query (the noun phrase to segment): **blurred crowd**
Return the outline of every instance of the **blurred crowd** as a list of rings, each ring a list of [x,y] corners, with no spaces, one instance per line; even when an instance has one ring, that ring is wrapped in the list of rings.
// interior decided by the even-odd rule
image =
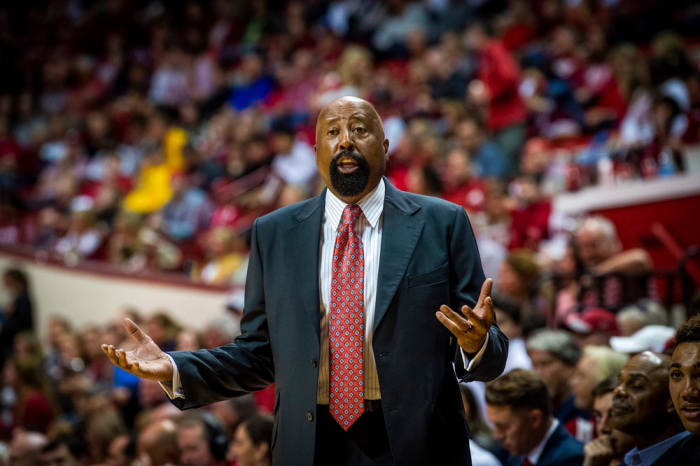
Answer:
[[[657,442],[613,421],[612,399],[625,392],[634,367],[661,391],[658,377],[668,377],[674,329],[659,302],[651,259],[643,249],[623,249],[614,225],[604,217],[565,218],[552,211],[553,196],[595,185],[613,187],[631,181],[676,175],[688,170],[688,148],[700,143],[700,48],[695,38],[700,12],[691,1],[590,0],[255,1],[113,1],[45,0],[0,7],[0,61],[6,71],[0,77],[0,246],[26,245],[36,256],[75,265],[86,259],[109,264],[128,273],[152,272],[182,274],[202,283],[235,286],[245,284],[249,230],[256,217],[321,192],[313,148],[315,119],[321,106],[342,95],[361,96],[376,105],[390,142],[387,179],[399,189],[441,197],[464,207],[473,223],[486,276],[495,278],[497,321],[511,341],[505,376],[489,385],[474,383],[464,388],[474,464],[506,464],[509,455],[525,458],[542,439],[558,438],[580,463],[585,450],[587,464],[617,464],[629,449],[641,451]],[[138,380],[112,367],[99,351],[99,342],[122,346],[126,336],[117,318],[111,325],[74,328],[64,318],[52,318],[47,335],[37,335],[27,277],[20,269],[4,272],[4,285],[12,299],[0,312],[0,365],[4,365],[0,398],[0,464],[10,456],[12,464],[268,464],[272,439],[273,389],[184,416],[174,410],[157,384]],[[228,314],[199,332],[175,322],[166,310],[124,309],[164,350],[209,348],[230,342],[237,332],[236,317]],[[647,412],[634,425],[666,426],[669,438],[683,431],[673,413]],[[697,373],[686,397],[698,416]],[[515,438],[514,425],[532,425],[530,438]],[[537,419],[512,417],[524,411],[538,412]]]
[[[450,1],[267,1],[73,1],[44,0],[41,7],[17,4],[0,8],[0,57],[7,72],[0,77],[0,244],[29,244],[39,257],[51,257],[72,265],[86,259],[108,262],[127,272],[164,271],[185,274],[204,283],[235,285],[244,281],[247,258],[247,234],[255,217],[320,192],[313,151],[315,118],[320,107],[339,95],[358,95],[374,103],[383,119],[390,144],[388,179],[400,189],[441,197],[466,207],[493,271],[508,251],[523,248],[559,261],[566,256],[565,238],[576,225],[552,214],[551,197],[591,185],[615,185],[632,180],[674,175],[687,169],[686,148],[700,141],[700,54],[692,39],[698,13],[691,2],[677,2],[669,9],[660,1]]]

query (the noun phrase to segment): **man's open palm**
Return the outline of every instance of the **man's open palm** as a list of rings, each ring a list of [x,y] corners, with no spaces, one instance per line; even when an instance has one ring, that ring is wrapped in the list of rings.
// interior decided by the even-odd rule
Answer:
[[[438,319],[455,337],[460,347],[467,353],[475,353],[479,351],[483,344],[490,327],[494,321],[494,313],[490,295],[493,281],[489,278],[483,283],[480,295],[473,310],[464,304],[461,309],[463,316],[454,311],[448,305],[442,305],[436,315]]]
[[[132,320],[125,318],[124,325],[128,333],[135,342],[137,346],[132,350],[117,349],[112,345],[101,345],[101,348],[113,364],[130,373],[139,377],[149,379],[160,381],[171,381],[173,376],[173,368],[169,358],[148,335],[143,332]]]

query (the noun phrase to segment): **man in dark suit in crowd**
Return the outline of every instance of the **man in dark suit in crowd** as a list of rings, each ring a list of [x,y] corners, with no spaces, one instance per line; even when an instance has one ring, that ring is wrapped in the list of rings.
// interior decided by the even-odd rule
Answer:
[[[507,340],[495,324],[490,300],[491,280],[484,280],[474,236],[463,208],[438,199],[397,191],[384,176],[388,146],[381,120],[373,106],[360,98],[344,97],[332,102],[318,114],[315,147],[318,171],[328,187],[321,195],[257,219],[253,228],[241,335],[231,344],[211,350],[165,354],[129,320],[124,323],[139,345],[131,351],[102,346],[112,362],[137,375],[161,381],[178,408],[193,408],[276,384],[275,425],[272,441],[274,463],[288,465],[427,465],[470,465],[467,434],[457,377],[464,381],[493,379],[502,372],[507,354]]]
[[[580,466],[583,461],[583,445],[573,437],[552,414],[552,403],[546,386],[540,376],[535,372],[521,369],[516,369],[503,375],[494,381],[486,385],[487,414],[494,428],[494,436],[512,456],[507,461],[508,466]]]

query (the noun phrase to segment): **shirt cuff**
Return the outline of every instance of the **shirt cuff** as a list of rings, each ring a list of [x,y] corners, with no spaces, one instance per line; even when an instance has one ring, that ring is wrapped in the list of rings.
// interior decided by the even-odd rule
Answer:
[[[476,354],[470,362],[468,358],[461,347],[460,348],[461,353],[463,361],[465,367],[467,372],[470,372],[473,368],[475,366],[479,363],[488,344],[489,340],[489,333],[487,333],[484,343],[480,349]]]
[[[161,387],[166,393],[170,399],[180,398],[184,399],[185,397],[182,391],[182,387],[178,369],[173,359],[170,355],[166,353],[166,355],[169,359],[172,365],[173,369],[173,377],[172,382],[158,382]]]

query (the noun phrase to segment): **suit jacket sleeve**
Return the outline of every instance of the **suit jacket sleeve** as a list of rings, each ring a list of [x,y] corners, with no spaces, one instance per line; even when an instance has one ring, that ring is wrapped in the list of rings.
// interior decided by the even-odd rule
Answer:
[[[484,277],[475,237],[464,209],[457,208],[450,238],[451,281],[454,285],[452,288],[451,305],[453,309],[458,309],[465,304],[471,307],[475,305],[485,278]],[[479,363],[467,372],[459,347],[455,344],[455,370],[460,382],[479,381],[489,381],[499,376],[503,371],[507,357],[508,347],[508,340],[498,327],[495,321],[489,330],[489,336],[486,349]]]
[[[184,397],[170,400],[181,409],[194,408],[261,389],[274,381],[274,367],[269,338],[264,293],[264,282],[262,262],[258,241],[257,220],[252,229],[251,250],[246,281],[245,300],[245,309],[241,322],[241,335],[231,344],[209,350],[189,351],[180,351],[169,353],[178,367]]]

